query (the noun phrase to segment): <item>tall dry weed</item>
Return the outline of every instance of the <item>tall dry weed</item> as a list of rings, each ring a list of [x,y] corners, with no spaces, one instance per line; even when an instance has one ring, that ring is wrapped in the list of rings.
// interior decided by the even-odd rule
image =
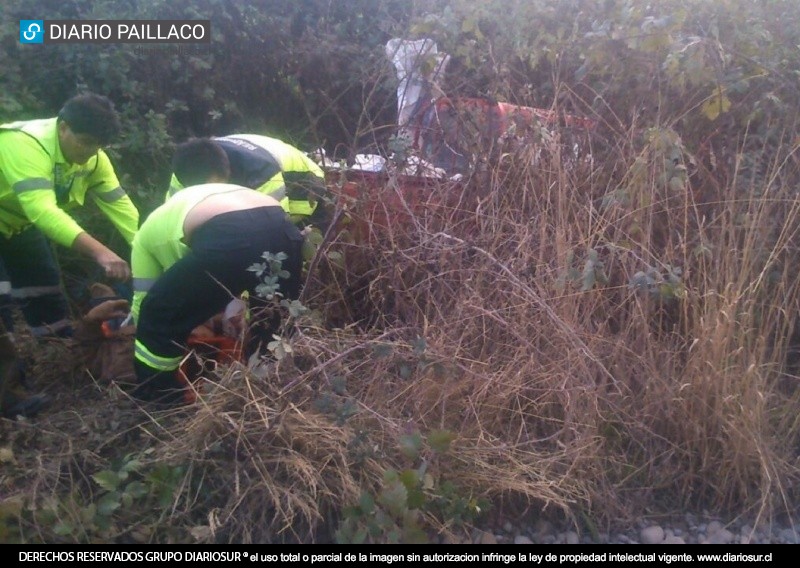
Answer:
[[[410,342],[418,334],[438,366],[403,381],[388,369],[361,367],[347,378],[363,385],[356,398],[377,414],[425,428],[448,428],[459,434],[458,455],[471,457],[449,467],[447,472],[500,504],[522,504],[534,513],[548,503],[590,513],[603,523],[652,509],[666,514],[690,507],[766,516],[791,509],[797,475],[796,371],[791,364],[798,301],[797,266],[797,161],[789,143],[770,159],[773,146],[760,148],[767,166],[761,175],[743,175],[734,162],[726,187],[711,183],[675,132],[666,127],[642,130],[589,159],[567,160],[561,147],[509,153],[460,186],[431,187],[430,200],[423,202],[391,183],[379,188],[364,187],[363,199],[349,205],[356,223],[369,228],[369,246],[341,245],[339,249],[359,267],[359,277],[336,268],[320,273],[319,289],[330,292],[327,305],[355,303],[379,313],[359,323]],[[375,223],[375,203],[400,205],[403,222]],[[752,144],[743,143],[739,154],[753,153]]]

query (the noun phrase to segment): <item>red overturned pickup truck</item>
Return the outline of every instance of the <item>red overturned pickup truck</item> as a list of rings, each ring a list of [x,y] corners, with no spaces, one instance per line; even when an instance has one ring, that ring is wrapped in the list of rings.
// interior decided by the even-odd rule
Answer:
[[[413,40],[393,39],[386,44],[386,55],[394,64],[397,71],[398,128],[397,135],[409,149],[408,156],[400,166],[380,156],[358,154],[354,166],[346,168],[324,163],[329,188],[348,209],[355,221],[358,240],[386,237],[386,233],[407,230],[421,211],[437,206],[439,211],[460,207],[464,179],[473,173],[480,162],[498,153],[525,146],[534,158],[543,147],[542,141],[560,146],[561,155],[569,159],[591,159],[587,149],[588,135],[595,127],[595,122],[590,119],[551,110],[517,105],[480,98],[432,97],[433,85],[443,73],[449,57],[437,52],[436,44],[431,39]]]

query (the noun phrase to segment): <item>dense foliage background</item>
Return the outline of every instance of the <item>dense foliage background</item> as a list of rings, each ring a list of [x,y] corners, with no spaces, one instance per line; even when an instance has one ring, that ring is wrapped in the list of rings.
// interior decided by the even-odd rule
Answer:
[[[308,150],[320,145],[343,156],[387,142],[395,114],[395,71],[384,55],[384,45],[391,37],[431,37],[453,58],[443,90],[450,95],[479,96],[546,108],[554,107],[602,119],[605,128],[619,134],[658,125],[677,129],[687,150],[705,159],[729,159],[724,150],[745,128],[752,146],[781,138],[775,124],[789,126],[797,108],[797,2],[776,0],[762,2],[675,0],[648,4],[634,1],[583,2],[578,0],[514,2],[486,1],[349,0],[345,2],[260,0],[244,3],[220,0],[126,2],[110,0],[89,3],[80,1],[12,0],[2,6],[0,119],[53,115],[68,96],[87,88],[112,97],[125,118],[125,135],[116,147],[117,165],[143,202],[157,185],[164,185],[171,141],[191,136],[249,131],[279,135]],[[50,19],[211,19],[214,39],[210,46],[104,45],[21,45],[18,40],[18,18]]]
[[[346,160],[361,150],[388,154],[394,127],[396,75],[383,50],[390,38],[431,38],[453,58],[439,87],[443,93],[540,107],[593,119],[576,157],[559,128],[544,129],[521,145],[485,152],[458,186],[427,187],[406,207],[394,178],[345,203],[353,224],[336,236],[309,275],[303,301],[323,315],[310,323],[293,320],[294,334],[275,341],[279,363],[220,378],[224,388],[181,422],[185,437],[162,438],[160,424],[145,426],[149,447],[122,456],[105,442],[85,453],[50,450],[57,467],[41,467],[35,477],[57,500],[0,509],[24,540],[133,538],[138,541],[256,541],[318,537],[325,524],[341,540],[408,541],[461,528],[490,504],[498,511],[535,516],[559,512],[588,531],[649,512],[668,514],[682,508],[703,508],[761,519],[797,512],[800,430],[797,415],[800,200],[800,5],[790,0],[605,0],[355,0],[151,1],[9,0],[0,7],[0,120],[53,115],[65,99],[84,88],[111,96],[124,117],[124,135],[111,153],[124,182],[144,214],[160,200],[167,182],[171,144],[192,135],[261,132]],[[17,20],[22,19],[211,19],[214,38],[208,49],[81,45],[21,46]],[[390,224],[376,223],[375,206],[389,208]],[[74,439],[54,436],[61,449]]]

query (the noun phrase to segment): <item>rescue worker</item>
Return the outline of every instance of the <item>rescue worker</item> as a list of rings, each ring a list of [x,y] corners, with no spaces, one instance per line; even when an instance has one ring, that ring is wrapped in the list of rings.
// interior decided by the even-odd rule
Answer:
[[[131,276],[128,263],[86,231],[65,211],[92,199],[130,245],[138,226],[139,212],[120,185],[109,158],[101,148],[112,140],[119,132],[119,120],[110,99],[96,94],[87,93],[73,97],[66,102],[57,117],[17,122],[0,125],[0,314],[8,330],[12,331],[11,300],[18,302],[34,336],[69,335],[71,327],[67,302],[60,287],[60,272],[47,238],[93,259],[111,279],[126,280]]]
[[[289,215],[292,221],[303,226],[312,224],[324,231],[329,216],[324,203],[319,200],[328,197],[323,170],[302,151],[278,139],[255,134],[237,134],[210,139],[225,151],[230,165],[230,183],[254,189],[275,198]],[[175,169],[167,195],[167,199],[185,187],[197,183],[198,176],[195,170],[196,164],[187,164]]]
[[[301,249],[303,238],[299,231],[288,219],[277,199],[238,185],[225,183],[230,172],[227,155],[218,144],[205,140],[179,145],[173,159],[177,170],[185,163],[195,164],[199,181],[209,182],[188,187],[175,194],[149,216],[135,236],[132,251],[132,265],[134,293],[132,311],[137,328],[134,362],[138,385],[133,394],[142,399],[174,404],[183,403],[183,386],[176,372],[184,355],[186,340],[193,329],[224,309],[231,299],[246,291],[250,292],[251,301],[257,300],[256,288],[260,282],[255,273],[247,269],[261,260],[264,252],[287,254],[282,266],[289,278],[280,281],[280,291],[285,298],[296,299],[299,295],[302,262]],[[268,337],[271,330],[264,329],[261,335]]]

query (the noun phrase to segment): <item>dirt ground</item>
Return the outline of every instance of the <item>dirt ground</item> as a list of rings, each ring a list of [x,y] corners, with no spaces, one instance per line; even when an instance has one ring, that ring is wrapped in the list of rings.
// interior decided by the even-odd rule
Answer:
[[[30,391],[47,395],[50,404],[34,418],[0,419],[0,495],[2,501],[31,502],[68,492],[76,486],[89,491],[98,489],[90,480],[91,475],[107,467],[112,460],[131,453],[140,452],[156,441],[158,435],[155,424],[147,410],[131,397],[119,385],[98,383],[81,365],[70,340],[54,340],[37,342],[23,334],[17,338],[19,350],[26,363],[26,381]],[[169,417],[159,417],[160,426],[171,423]]]

